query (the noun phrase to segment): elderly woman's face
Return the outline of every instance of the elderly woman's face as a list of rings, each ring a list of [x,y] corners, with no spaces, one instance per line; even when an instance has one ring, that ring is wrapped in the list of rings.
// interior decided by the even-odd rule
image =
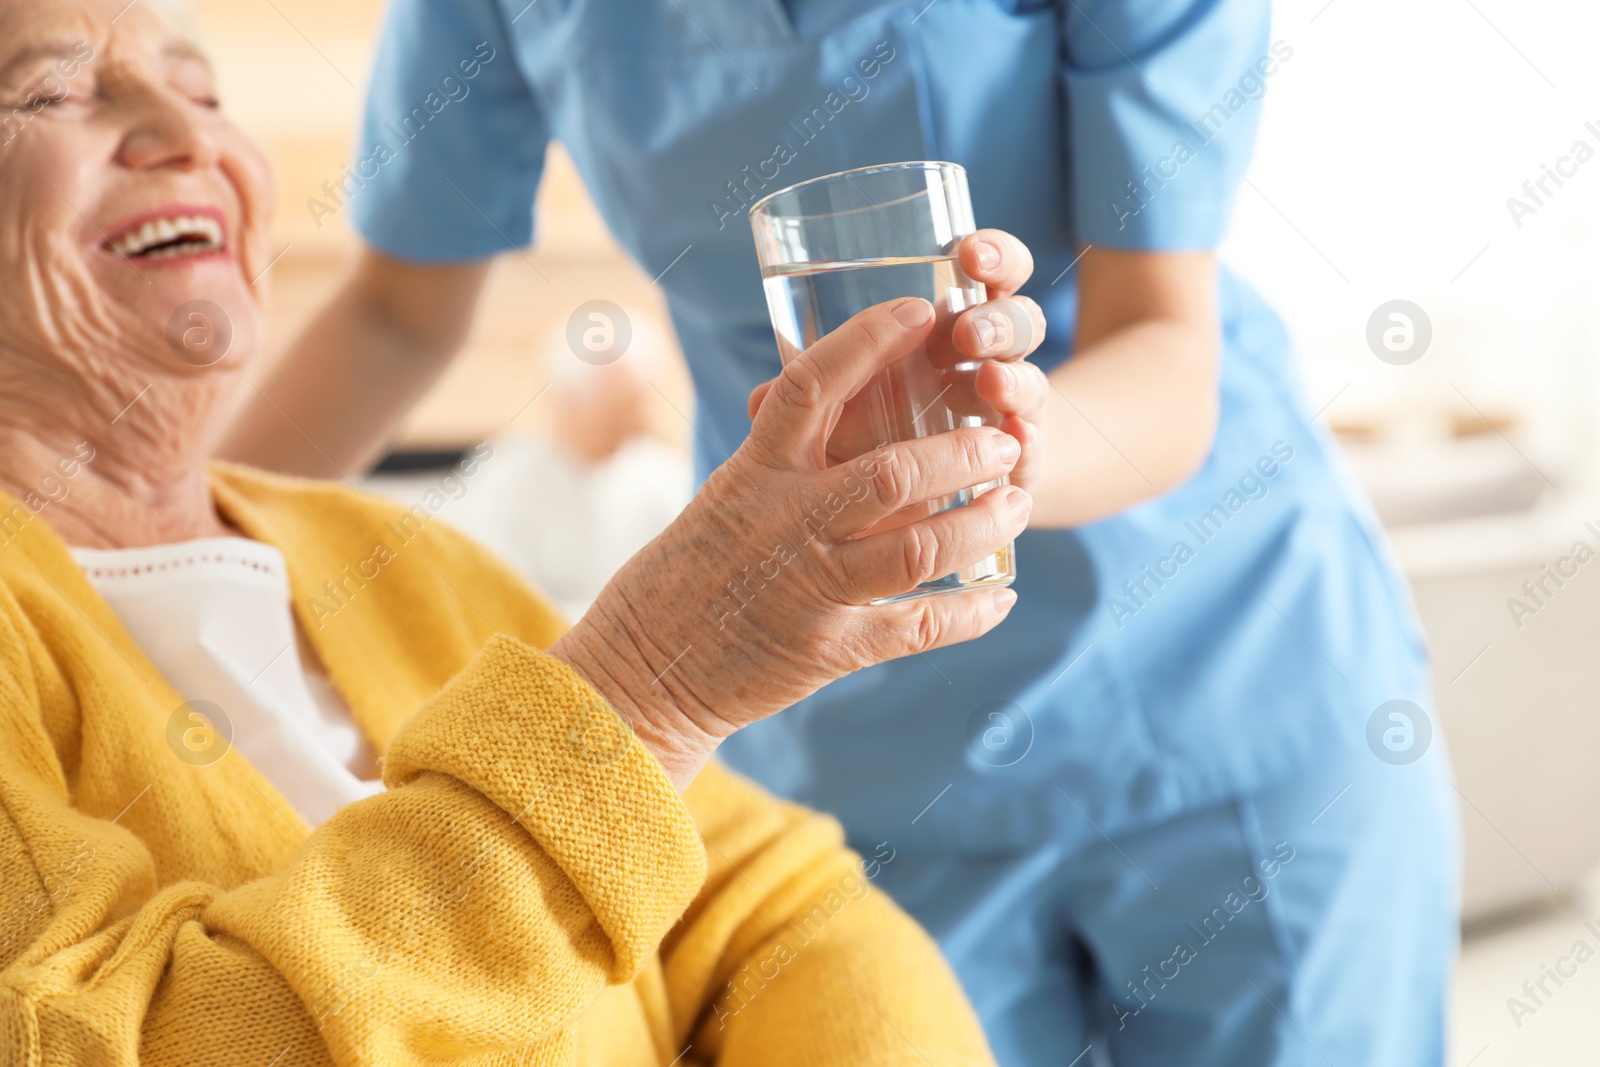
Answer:
[[[255,350],[260,316],[250,279],[262,268],[268,195],[267,166],[248,139],[219,113],[212,69],[197,48],[137,0],[0,0],[0,295],[0,371],[14,377],[34,363],[54,380],[64,371],[102,386],[136,384],[162,373],[193,374],[239,363]],[[225,353],[215,333],[208,342],[205,330],[227,331]]]

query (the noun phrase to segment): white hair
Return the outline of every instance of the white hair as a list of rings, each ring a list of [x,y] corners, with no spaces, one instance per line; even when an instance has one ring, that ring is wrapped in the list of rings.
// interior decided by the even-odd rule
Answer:
[[[204,43],[203,25],[198,12],[190,0],[135,0],[146,6],[164,22],[199,43]]]

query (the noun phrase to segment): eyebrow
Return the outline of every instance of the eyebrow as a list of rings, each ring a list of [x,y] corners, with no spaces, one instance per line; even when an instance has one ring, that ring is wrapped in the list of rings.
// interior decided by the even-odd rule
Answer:
[[[81,42],[69,41],[58,41],[26,47],[14,54],[0,69],[0,84],[8,83],[16,72],[45,59],[70,59],[76,57],[76,47]]]
[[[167,42],[162,48],[162,55],[167,59],[189,60],[197,62],[203,65],[209,70],[213,69],[211,62],[207,54],[191,41],[183,38],[176,38]]]

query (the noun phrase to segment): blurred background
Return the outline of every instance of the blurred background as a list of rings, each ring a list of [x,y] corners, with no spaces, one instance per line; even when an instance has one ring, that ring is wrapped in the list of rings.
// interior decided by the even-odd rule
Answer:
[[[1258,150],[1223,252],[1282,312],[1299,346],[1312,410],[1332,428],[1386,523],[1433,643],[1441,731],[1452,751],[1466,839],[1465,948],[1454,1003],[1452,1064],[1593,1063],[1600,967],[1573,962],[1577,942],[1600,951],[1600,900],[1592,875],[1600,861],[1599,657],[1594,650],[1600,599],[1600,465],[1600,157],[1600,67],[1592,59],[1600,12],[1574,0],[1278,0],[1273,34],[1294,50],[1269,83]],[[658,291],[612,242],[560,147],[553,149],[537,207],[538,247],[501,257],[466,352],[406,424],[374,486],[403,498],[435,484],[428,461],[489,437],[502,459],[484,469],[520,491],[468,493],[445,512],[536,575],[569,613],[579,612],[606,575],[575,570],[575,559],[622,559],[667,521],[688,495],[692,398]],[[378,0],[198,0],[202,34],[219,61],[226,108],[265,147],[277,171],[279,259],[270,270],[282,344],[330,290],[354,244],[341,215],[316,222],[306,203],[342,176],[382,11]],[[624,308],[635,328],[626,367],[591,368],[572,359],[564,331],[576,307],[599,298]],[[584,518],[530,546],[521,517],[484,501],[585,493]],[[602,530],[614,531],[604,551],[577,552]],[[1535,1010],[1512,1014],[1511,997]]]

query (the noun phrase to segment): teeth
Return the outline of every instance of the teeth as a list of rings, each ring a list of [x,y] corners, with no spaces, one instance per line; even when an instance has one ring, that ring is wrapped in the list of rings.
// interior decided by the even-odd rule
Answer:
[[[220,250],[223,246],[222,226],[210,216],[187,216],[151,220],[124,234],[111,244],[112,251],[124,256],[139,255],[151,247],[184,238],[191,239],[190,243],[150,254],[155,257],[191,254]]]

